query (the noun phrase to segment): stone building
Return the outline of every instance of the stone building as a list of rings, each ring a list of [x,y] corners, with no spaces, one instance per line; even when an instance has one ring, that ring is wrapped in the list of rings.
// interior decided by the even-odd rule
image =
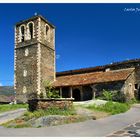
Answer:
[[[127,100],[137,97],[138,99],[140,95],[140,67],[140,59],[134,59],[136,60],[132,60],[115,63],[107,65],[94,67],[90,68],[86,68],[61,72],[57,72],[56,75],[56,81],[53,82],[53,85],[60,91],[60,95],[65,98],[72,97],[77,101],[85,100],[89,100],[100,96],[103,92],[103,90],[111,91],[114,92],[118,91],[123,94],[125,94]]]
[[[140,59],[125,61],[97,67],[79,69],[61,72],[55,72],[55,27],[43,17],[39,15],[33,17],[26,20],[20,22],[16,24],[15,29],[15,79],[14,86],[17,97],[17,101],[21,102],[25,102],[31,98],[38,98],[41,92],[44,93],[45,91],[43,83],[46,80],[51,81],[54,87],[59,90],[60,96],[64,98],[74,98],[75,101],[88,100],[95,98],[101,95],[103,91],[103,89],[113,91],[119,91],[125,94],[128,99],[133,98],[137,95],[139,98],[140,76]]]
[[[23,21],[22,21],[16,24],[15,29],[15,68],[14,66],[15,74],[15,78],[14,86],[16,93],[17,100],[22,102],[26,102],[28,98],[35,98],[42,92],[44,92],[44,88],[43,83],[44,80],[54,81],[55,79],[55,47],[54,43],[55,39],[55,27],[45,19],[41,16],[35,16],[27,20]]]

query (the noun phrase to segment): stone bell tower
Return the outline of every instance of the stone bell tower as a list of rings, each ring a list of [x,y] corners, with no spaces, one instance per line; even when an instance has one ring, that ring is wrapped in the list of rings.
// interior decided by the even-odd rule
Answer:
[[[20,22],[16,24],[15,29],[15,63],[14,67],[15,73],[14,82],[14,86],[16,94],[17,102],[27,102],[27,100],[31,98],[35,98],[39,96],[41,92],[44,92],[44,88],[43,83],[45,80],[54,81],[55,79],[55,27],[44,18],[42,16],[38,15],[25,20]]]

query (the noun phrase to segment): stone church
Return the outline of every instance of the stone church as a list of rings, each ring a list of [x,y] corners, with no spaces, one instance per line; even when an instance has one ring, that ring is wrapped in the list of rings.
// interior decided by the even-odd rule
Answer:
[[[140,85],[140,59],[136,59],[127,61],[119,62],[102,66],[72,70],[61,72],[56,72],[55,67],[55,26],[53,25],[43,17],[41,15],[37,15],[16,24],[15,29],[15,60],[14,69],[15,73],[14,78],[14,88],[16,93],[16,97],[18,102],[25,102],[33,96],[33,98],[38,98],[40,94],[45,92],[45,89],[43,83],[46,80],[51,81],[54,87],[58,90],[61,97],[64,98],[74,98],[75,101],[80,101],[89,100],[97,97],[101,95],[104,89],[111,91],[119,91],[125,94],[126,97],[130,99],[137,96],[139,99]]]

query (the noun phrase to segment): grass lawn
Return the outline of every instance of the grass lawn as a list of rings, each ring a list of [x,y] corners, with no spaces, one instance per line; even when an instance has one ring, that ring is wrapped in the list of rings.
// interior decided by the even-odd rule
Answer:
[[[134,103],[126,103],[112,102],[110,101],[105,104],[97,106],[95,104],[87,106],[86,108],[90,109],[91,110],[95,110],[107,112],[111,114],[112,115],[126,112],[127,111],[132,107],[130,106]]]
[[[12,104],[14,105],[7,104],[3,104],[5,105],[0,105],[0,113],[8,111],[15,110],[21,108],[27,108],[28,106],[28,104]]]

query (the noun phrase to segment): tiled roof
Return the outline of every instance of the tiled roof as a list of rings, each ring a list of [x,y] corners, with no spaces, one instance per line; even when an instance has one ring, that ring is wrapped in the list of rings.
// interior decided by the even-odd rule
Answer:
[[[122,81],[126,80],[129,75],[134,71],[134,68],[131,68],[127,69],[117,70],[105,72],[96,72],[81,74],[72,75],[62,76],[57,77],[55,82],[53,82],[53,86],[57,87],[68,86],[84,85],[91,84],[100,83],[109,82],[118,81]]]

